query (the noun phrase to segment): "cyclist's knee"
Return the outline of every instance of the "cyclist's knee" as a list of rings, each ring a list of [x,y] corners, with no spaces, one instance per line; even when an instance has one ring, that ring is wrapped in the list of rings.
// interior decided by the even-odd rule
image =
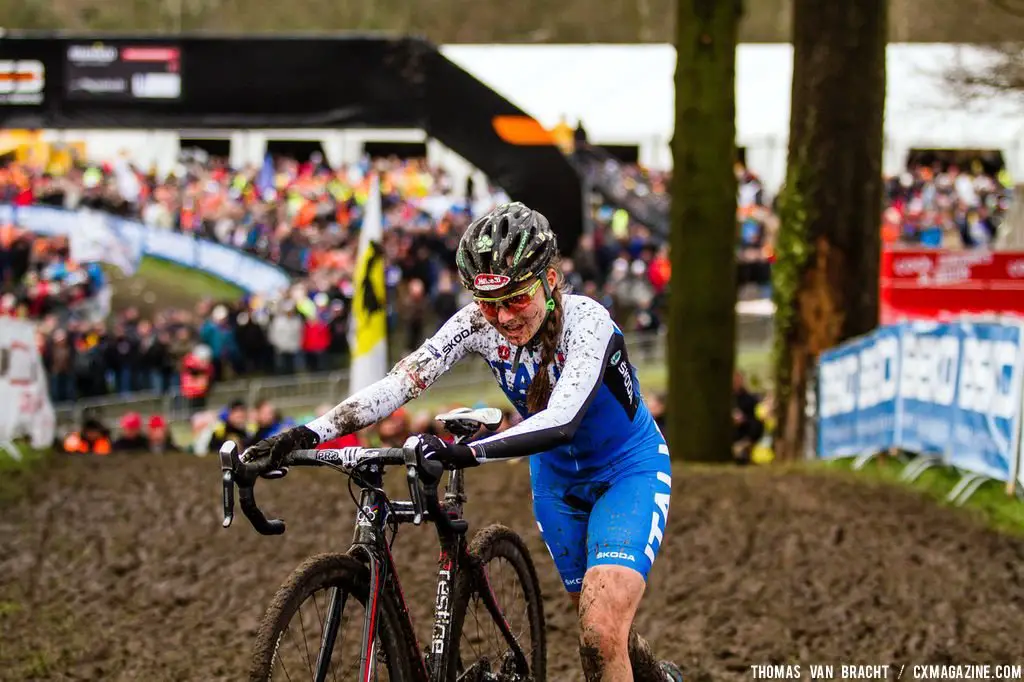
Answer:
[[[585,658],[599,654],[602,659],[617,658],[626,653],[628,637],[634,614],[644,591],[645,584],[642,576],[631,569],[618,566],[595,566],[587,572],[579,601],[580,645]]]

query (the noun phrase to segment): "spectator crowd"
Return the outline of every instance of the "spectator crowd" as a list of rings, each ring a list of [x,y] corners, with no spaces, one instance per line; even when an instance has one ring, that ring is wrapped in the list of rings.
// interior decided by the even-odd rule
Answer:
[[[165,176],[135,168],[125,156],[106,163],[74,163],[57,174],[12,161],[0,166],[0,203],[95,208],[140,220],[156,229],[179,231],[222,242],[279,264],[295,276],[294,284],[275,298],[247,296],[235,301],[203,301],[192,310],[159,310],[144,315],[133,308],[108,317],[97,299],[106,286],[102,268],[72,262],[66,240],[45,238],[20,231],[16,225],[0,226],[1,314],[39,318],[40,343],[55,402],[141,390],[178,391],[200,409],[214,383],[235,377],[332,369],[346,364],[348,320],[356,248],[364,214],[371,169],[381,173],[389,318],[398,353],[411,350],[469,299],[455,275],[454,252],[460,236],[475,214],[508,197],[489,187],[484,201],[472,202],[473,188],[456,188],[445,170],[428,166],[424,160],[378,159],[332,169],[318,153],[304,161],[280,157],[259,167],[233,169],[222,159],[185,154],[175,171]],[[598,197],[592,204],[590,229],[559,265],[571,287],[603,303],[625,331],[655,334],[661,329],[671,270],[665,237],[632,218],[624,209]],[[887,182],[882,231],[886,241],[958,248],[989,245],[998,232],[1009,198],[1008,188],[978,166],[966,172],[951,164],[919,164]],[[770,293],[769,277],[778,223],[773,203],[754,172],[737,163],[737,256],[742,294],[763,298]],[[619,176],[628,195],[667,206],[671,175],[626,164]]]
[[[990,247],[998,236],[1012,197],[1012,187],[1005,175],[986,172],[981,162],[975,160],[967,170],[955,164],[931,163],[915,164],[899,175],[886,181],[886,204],[882,220],[882,240],[888,244],[900,243],[917,246],[953,249]]]
[[[38,319],[52,314],[62,322],[73,320],[102,321],[109,311],[109,291],[104,273],[98,263],[76,263],[70,257],[67,238],[40,236],[8,224],[0,224],[0,316]]]
[[[306,162],[280,158],[276,165],[232,171],[220,160],[183,159],[179,174],[161,178],[135,170],[123,157],[112,163],[69,167],[61,176],[30,172],[27,167],[9,163],[0,179],[0,200],[21,205],[40,203],[71,208],[86,206],[140,219],[156,228],[187,232],[224,242],[284,265],[297,277],[289,290],[270,300],[250,295],[238,301],[205,301],[193,311],[161,310],[144,319],[134,308],[107,319],[79,318],[51,308],[21,309],[21,314],[40,318],[41,343],[55,401],[142,390],[178,390],[200,402],[216,380],[269,372],[317,371],[339,366],[347,352],[346,334],[356,248],[368,190],[369,162],[332,170],[316,156]],[[428,168],[421,160],[374,162],[382,178],[389,316],[401,352],[411,350],[469,299],[457,280],[454,257],[460,235],[475,214],[506,198],[496,189],[482,205],[458,199],[444,170]],[[644,226],[627,220],[606,205],[594,210],[594,230],[583,238],[575,252],[564,256],[561,266],[572,287],[605,303],[627,330],[656,332],[661,325],[663,301],[670,274],[667,245]],[[54,254],[58,269],[75,270],[65,247]]]

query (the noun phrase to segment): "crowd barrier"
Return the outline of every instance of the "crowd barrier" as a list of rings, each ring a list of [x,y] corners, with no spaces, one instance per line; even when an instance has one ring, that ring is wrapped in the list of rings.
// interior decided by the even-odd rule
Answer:
[[[955,468],[963,476],[947,499],[960,505],[986,481],[997,480],[1007,484],[1008,491],[1018,491],[1021,479],[1022,375],[1024,371],[1024,320],[1012,318],[990,319],[963,318],[947,323],[911,322],[887,325],[821,354],[817,367],[815,432],[817,457],[823,459],[854,457],[858,468],[879,452],[900,451],[918,455],[901,473],[909,481],[928,468],[939,464]]]
[[[186,234],[148,226],[141,223],[94,211],[75,211],[43,206],[16,207],[8,204],[0,204],[0,224],[13,223],[38,234],[50,236],[71,236],[87,231],[94,235],[104,229],[114,236],[111,240],[121,246],[117,260],[106,260],[120,266],[126,260],[137,264],[143,255],[156,257],[207,273],[234,284],[248,292],[265,295],[275,294],[288,287],[291,279],[283,269],[237,249]]]

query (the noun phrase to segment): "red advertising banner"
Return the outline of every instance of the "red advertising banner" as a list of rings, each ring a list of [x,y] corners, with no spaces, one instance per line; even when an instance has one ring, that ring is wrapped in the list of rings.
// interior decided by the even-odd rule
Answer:
[[[993,252],[985,250],[953,251],[922,249],[918,250],[882,250],[880,292],[881,324],[888,324],[904,320],[943,320],[959,314],[1014,313],[1024,316],[1024,252]]]

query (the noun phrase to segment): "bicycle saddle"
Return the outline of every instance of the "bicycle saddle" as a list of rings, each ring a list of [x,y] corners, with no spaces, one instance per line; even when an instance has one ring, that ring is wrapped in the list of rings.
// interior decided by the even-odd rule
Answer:
[[[462,407],[443,414],[437,415],[435,419],[444,423],[446,429],[454,435],[461,436],[469,436],[475,434],[481,425],[490,430],[495,430],[500,424],[503,417],[501,410],[489,407],[474,409]]]

